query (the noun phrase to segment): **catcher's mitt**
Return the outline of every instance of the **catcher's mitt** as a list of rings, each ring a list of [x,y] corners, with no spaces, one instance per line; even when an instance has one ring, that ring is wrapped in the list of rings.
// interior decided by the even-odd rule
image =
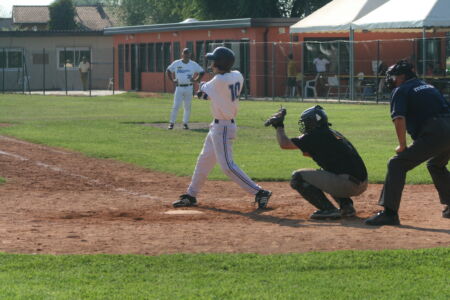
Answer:
[[[271,125],[275,128],[282,127],[280,128],[284,128],[284,119],[287,112],[285,108],[281,107],[278,112],[274,114],[265,121],[264,124],[266,127]]]

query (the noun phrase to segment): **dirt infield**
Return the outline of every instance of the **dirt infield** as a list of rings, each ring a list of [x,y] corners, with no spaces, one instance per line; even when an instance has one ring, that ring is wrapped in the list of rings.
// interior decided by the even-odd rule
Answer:
[[[195,208],[173,210],[170,205],[185,188],[189,181],[188,177],[176,177],[147,170],[115,161],[88,158],[80,154],[21,141],[0,136],[0,176],[7,178],[7,183],[0,186],[0,252],[19,253],[82,254],[98,253],[154,255],[172,253],[198,253],[202,252],[239,253],[247,252],[264,254],[347,249],[404,249],[450,246],[450,220],[441,217],[441,207],[435,189],[430,185],[406,186],[401,211],[402,226],[373,228],[364,225],[362,220],[379,209],[376,204],[381,185],[370,185],[366,193],[354,199],[358,217],[336,221],[312,221],[307,219],[313,208],[302,199],[284,182],[261,183],[274,192],[268,210],[260,211],[255,209],[252,196],[245,194],[232,182],[208,181],[199,199],[199,206]]]

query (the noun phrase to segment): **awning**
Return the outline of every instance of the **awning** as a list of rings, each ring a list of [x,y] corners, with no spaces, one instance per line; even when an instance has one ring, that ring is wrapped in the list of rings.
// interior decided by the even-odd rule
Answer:
[[[300,21],[290,27],[290,33],[322,32],[331,32],[344,31],[348,32],[351,28],[352,22],[361,18],[389,0],[334,0]]]
[[[365,16],[353,22],[353,28],[358,29],[375,30],[380,29],[424,28],[437,27],[450,27],[450,0],[390,0],[390,1],[381,6],[369,13]]]

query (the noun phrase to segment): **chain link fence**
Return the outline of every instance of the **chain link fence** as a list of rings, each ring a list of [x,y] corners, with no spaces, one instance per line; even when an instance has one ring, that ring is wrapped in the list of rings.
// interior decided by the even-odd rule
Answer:
[[[364,41],[350,42],[346,39],[322,40],[309,40],[285,43],[277,42],[261,43],[248,40],[232,41],[195,41],[185,43],[170,41],[158,43],[118,44],[117,48],[109,47],[86,47],[82,46],[38,48],[31,43],[25,47],[0,47],[0,92],[39,93],[45,94],[55,90],[68,95],[81,91],[90,95],[92,91],[107,91],[112,94],[117,90],[141,90],[151,92],[171,92],[172,86],[165,76],[165,70],[168,64],[175,59],[179,59],[181,50],[185,47],[191,48],[192,57],[207,70],[211,71],[204,57],[205,53],[213,51],[218,46],[230,47],[236,53],[236,61],[234,67],[242,73],[245,79],[245,85],[241,96],[248,99],[257,98],[271,100],[282,98],[286,100],[301,101],[308,99],[326,99],[338,101],[387,101],[390,95],[384,84],[384,76],[388,67],[401,59],[407,59],[415,65],[418,76],[436,86],[448,99],[450,92],[450,37],[441,38]],[[89,64],[88,68],[82,66],[84,57]],[[211,78],[213,74],[208,74],[205,79]]]
[[[0,92],[5,93],[9,92],[24,93],[40,93],[45,94],[59,92],[59,94],[80,94],[91,95],[92,91],[109,91],[108,94],[114,94],[115,91],[113,82],[114,74],[113,48],[93,48],[80,46],[48,48],[36,48],[32,46],[25,47],[0,47]]]

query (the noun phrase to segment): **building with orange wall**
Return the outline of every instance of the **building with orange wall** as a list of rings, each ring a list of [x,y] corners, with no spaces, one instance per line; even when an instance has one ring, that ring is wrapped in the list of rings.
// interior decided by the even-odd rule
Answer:
[[[189,20],[179,23],[105,28],[105,34],[113,37],[115,52],[114,58],[115,64],[115,88],[122,90],[136,90],[158,92],[172,92],[174,88],[172,83],[165,76],[166,67],[174,60],[180,58],[180,54],[183,48],[190,48],[194,60],[207,69],[207,65],[203,56],[216,45],[224,45],[230,47],[236,54],[236,62],[234,67],[243,73],[246,81],[246,88],[244,93],[255,97],[282,94],[285,79],[282,75],[273,81],[274,75],[279,72],[285,73],[287,58],[279,58],[279,53],[275,53],[274,43],[290,43],[289,27],[300,19],[294,18],[269,18],[257,19],[248,18],[242,19],[207,21]],[[208,74],[204,79],[210,78],[212,74]],[[288,53],[283,53],[286,57]]]

